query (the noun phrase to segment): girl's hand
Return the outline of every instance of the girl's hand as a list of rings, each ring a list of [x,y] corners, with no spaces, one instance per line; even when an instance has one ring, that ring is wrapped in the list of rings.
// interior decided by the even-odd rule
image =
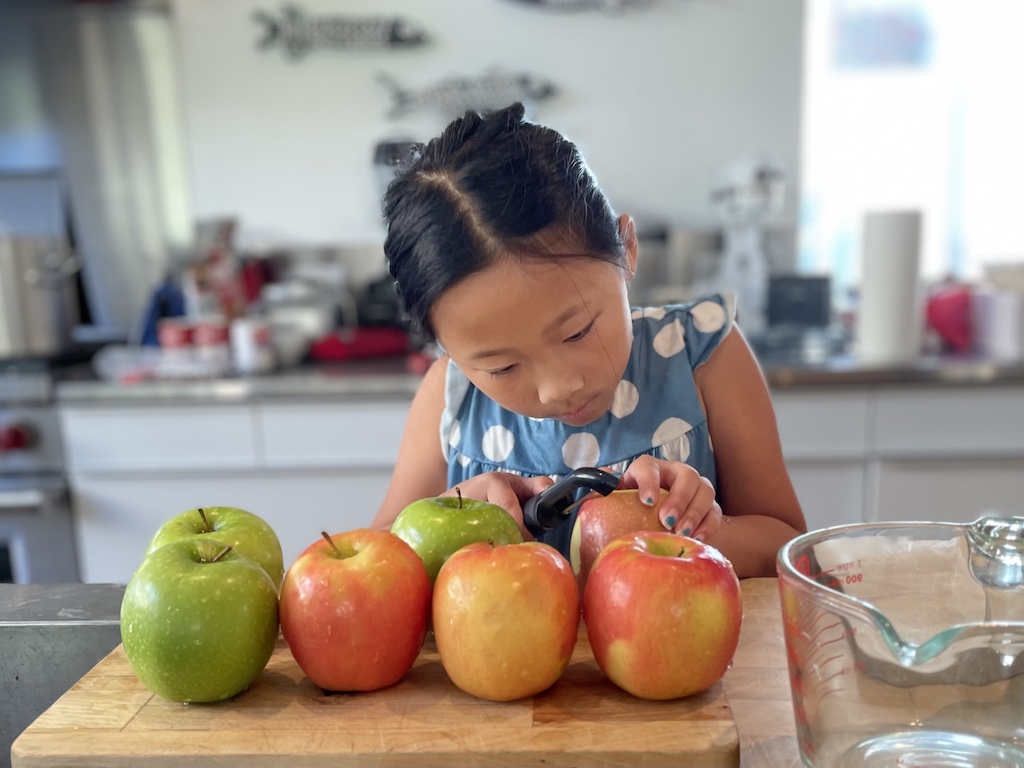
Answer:
[[[621,478],[619,488],[636,488],[641,498],[652,504],[659,496],[662,488],[668,490],[659,510],[659,517],[666,528],[676,533],[707,541],[715,534],[722,522],[722,510],[715,498],[715,490],[710,481],[688,465],[642,455],[630,464]]]
[[[490,502],[504,508],[517,522],[525,540],[530,540],[534,538],[525,525],[523,518],[522,504],[541,491],[553,484],[553,480],[548,476],[526,477],[497,471],[476,476],[459,483],[458,488],[463,498],[467,498]],[[441,495],[450,496],[457,495],[454,486]]]

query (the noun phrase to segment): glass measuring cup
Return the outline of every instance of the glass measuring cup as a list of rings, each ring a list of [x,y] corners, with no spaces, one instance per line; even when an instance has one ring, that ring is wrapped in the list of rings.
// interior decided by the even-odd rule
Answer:
[[[944,523],[889,523],[837,526],[803,534],[782,547],[776,563],[799,749],[804,766],[823,768],[878,766],[909,768],[1024,768],[1024,517],[986,517],[967,525]]]

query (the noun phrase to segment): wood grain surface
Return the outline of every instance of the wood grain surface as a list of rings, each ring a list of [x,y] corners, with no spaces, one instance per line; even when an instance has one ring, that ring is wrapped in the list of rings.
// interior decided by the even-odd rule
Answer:
[[[373,693],[325,694],[304,676],[281,641],[267,667],[249,689],[230,701],[205,705],[184,705],[168,702],[146,690],[132,673],[120,645],[29,726],[12,746],[12,768],[49,768],[55,766],[298,766],[559,766],[773,766],[798,766],[775,579],[744,580],[744,627],[734,664],[722,682],[703,694],[669,702],[644,702],[621,691],[602,678],[583,632],[568,670],[553,688],[531,699],[508,703],[486,702],[459,691],[448,679],[434,650],[426,648],[409,674],[395,686]]]

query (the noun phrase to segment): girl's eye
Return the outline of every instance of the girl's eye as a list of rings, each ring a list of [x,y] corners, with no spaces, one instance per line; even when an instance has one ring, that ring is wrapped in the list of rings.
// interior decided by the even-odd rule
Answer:
[[[591,321],[587,326],[577,333],[564,340],[567,342],[576,342],[581,340],[587,336],[594,327],[594,321]]]
[[[492,377],[498,378],[509,374],[517,367],[513,364],[497,370],[487,372]]]

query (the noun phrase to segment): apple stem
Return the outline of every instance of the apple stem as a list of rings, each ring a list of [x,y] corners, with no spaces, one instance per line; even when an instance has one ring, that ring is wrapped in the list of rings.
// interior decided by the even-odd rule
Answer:
[[[331,537],[326,531],[322,531],[322,536],[328,543],[331,548],[338,557],[344,557],[341,552],[333,541]]]
[[[684,546],[680,548],[680,549],[676,556],[678,557],[682,557],[686,550]]]
[[[461,489],[456,485],[455,490],[458,499],[458,508],[461,510],[463,507],[463,498],[461,493]]]
[[[211,532],[212,530],[208,519],[205,513],[203,508],[198,508],[197,511],[202,521],[203,525],[204,532]]]
[[[228,554],[232,550],[232,546],[228,545],[209,561],[211,563],[216,563]]]

